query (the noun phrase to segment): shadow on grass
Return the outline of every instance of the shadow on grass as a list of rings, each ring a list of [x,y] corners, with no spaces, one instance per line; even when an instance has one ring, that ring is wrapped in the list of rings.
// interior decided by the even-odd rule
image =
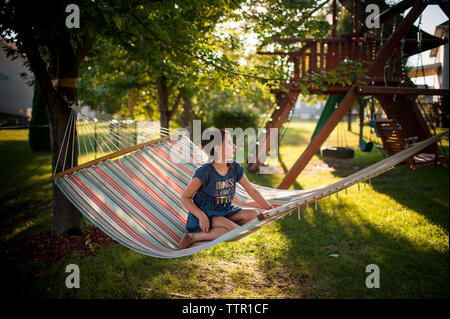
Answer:
[[[392,197],[395,201],[411,209],[418,211],[431,222],[442,227],[449,231],[448,218],[443,212],[448,211],[448,195],[449,189],[448,178],[449,174],[448,167],[431,167],[423,168],[413,171],[409,170],[406,165],[399,165],[394,169],[379,176],[371,180],[374,190]],[[365,167],[377,162],[382,159],[380,153],[373,150],[369,153],[355,152],[355,158],[352,163],[348,162],[348,167],[337,162],[335,166],[336,170],[331,173],[335,176],[342,178],[346,177]],[[354,167],[350,169],[353,164],[360,165]],[[444,148],[449,149],[445,145]]]
[[[292,270],[291,284],[295,286],[294,294],[315,298],[331,297],[338,298],[447,298],[449,285],[448,270],[448,246],[446,252],[422,246],[418,243],[382,225],[371,222],[359,206],[350,205],[341,200],[334,204],[320,205],[315,213],[311,208],[299,222],[292,216],[280,221],[281,231],[290,241],[290,248],[284,261],[285,267]],[[366,278],[369,274],[365,272],[366,266],[373,263],[380,267],[381,279],[381,289],[368,289],[365,285]],[[273,262],[269,260],[261,260],[262,268],[270,268]],[[338,254],[337,258],[331,255]],[[397,217],[401,217],[400,211]]]
[[[448,232],[449,230],[448,206],[449,194],[449,171],[448,167],[429,167],[411,171],[405,166],[401,166],[372,180],[372,186],[375,191],[386,194],[392,198],[397,202],[419,213],[425,217],[432,223],[442,227]]]
[[[48,224],[46,215],[51,214],[51,201],[52,185],[49,178],[51,169],[50,156],[48,153],[30,152],[27,141],[9,141],[3,142],[0,146],[0,151],[3,155],[0,159],[0,174],[2,178],[0,182],[0,219],[1,224],[0,229],[0,238],[9,240],[19,234],[18,229],[28,230],[39,229],[36,223]]]

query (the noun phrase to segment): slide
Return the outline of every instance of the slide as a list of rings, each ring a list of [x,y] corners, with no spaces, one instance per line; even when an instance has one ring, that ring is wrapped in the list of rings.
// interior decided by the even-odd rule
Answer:
[[[325,123],[334,111],[339,103],[341,102],[344,96],[345,95],[330,95],[325,105],[317,124],[315,129],[311,137],[311,141],[317,133],[321,130]],[[320,155],[320,149],[317,154],[318,155]]]

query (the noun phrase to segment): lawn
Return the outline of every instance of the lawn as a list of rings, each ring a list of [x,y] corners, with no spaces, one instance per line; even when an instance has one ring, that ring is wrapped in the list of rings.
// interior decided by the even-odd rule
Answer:
[[[100,248],[91,256],[82,256],[75,253],[67,260],[48,265],[31,261],[25,265],[14,291],[22,297],[41,298],[296,298],[448,298],[449,284],[449,204],[448,167],[433,167],[412,171],[402,166],[373,179],[366,188],[351,187],[346,196],[344,193],[319,201],[317,209],[302,210],[300,221],[296,212],[237,242],[221,244],[192,256],[175,259],[159,259],[141,255],[118,244]],[[30,153],[27,144],[27,133],[25,129],[12,140],[0,140],[0,161],[1,239],[5,247],[29,236],[51,228],[52,220],[51,208],[50,158],[48,154]],[[329,167],[316,155],[297,179],[294,188],[309,188],[332,183],[363,167],[382,159],[384,155],[375,148],[369,153],[364,153],[355,148],[355,159],[346,166]],[[291,167],[306,147],[314,128],[314,121],[292,120],[280,144],[280,157],[287,168]],[[80,267],[81,285],[80,289],[67,289],[65,285],[66,274],[65,269],[67,264],[76,264]],[[278,175],[257,175],[247,172],[250,181],[266,186],[275,187],[282,179],[282,166]],[[368,264],[377,264],[380,270],[380,288],[368,289],[365,284]],[[358,143],[358,126],[354,122],[353,131],[346,134],[348,146],[356,147]],[[326,144],[336,147],[337,131],[331,135]],[[448,135],[442,142],[448,155]],[[363,133],[369,140],[369,131],[367,127]]]

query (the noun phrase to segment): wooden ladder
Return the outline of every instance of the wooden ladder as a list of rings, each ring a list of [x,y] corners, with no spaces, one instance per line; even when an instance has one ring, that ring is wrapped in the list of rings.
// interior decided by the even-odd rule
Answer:
[[[402,127],[401,127],[396,119],[381,119],[375,121],[376,128],[382,140],[384,149],[389,157],[411,146],[418,141],[417,136],[409,137],[404,136]],[[418,153],[404,161],[412,171],[413,169],[431,166],[439,166],[446,162],[445,157],[441,156],[438,147],[436,147],[436,153]]]

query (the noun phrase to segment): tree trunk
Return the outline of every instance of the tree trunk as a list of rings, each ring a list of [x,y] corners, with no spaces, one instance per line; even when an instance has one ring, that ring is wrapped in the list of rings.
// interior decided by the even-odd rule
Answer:
[[[169,95],[167,85],[166,77],[163,75],[156,80],[156,84],[158,95],[158,103],[160,114],[160,127],[168,129],[169,127],[169,116],[168,105]],[[161,136],[163,135],[161,130]]]
[[[59,172],[63,170],[77,165],[78,149],[76,129],[72,130],[73,134],[67,134],[70,138],[65,141],[64,145],[62,144],[67,123],[69,122],[70,112],[68,105],[65,105],[63,110],[50,116],[50,120],[52,153],[52,168]],[[67,237],[76,234],[80,234],[80,224],[81,216],[79,212],[71,203],[67,198],[60,190],[54,182],[53,184],[53,231],[58,235],[63,235]],[[64,148],[58,162],[58,158],[60,151],[64,146]]]
[[[191,99],[184,94],[182,94],[183,101],[184,107],[184,111],[183,126],[189,131],[189,135],[192,139],[192,121],[191,117],[192,105]]]
[[[174,102],[171,110],[169,110],[169,89],[167,85],[167,79],[163,74],[156,80],[156,84],[158,95],[158,102],[160,114],[160,124],[161,128],[169,129],[169,123],[172,117],[176,114],[181,98],[181,93],[178,94]],[[161,136],[163,136],[165,132],[161,131]]]
[[[77,78],[78,67],[92,44],[92,39],[85,39],[84,45],[75,52],[67,39],[57,41],[57,47],[49,47],[51,64],[49,69],[44,61],[34,40],[30,34],[24,32],[21,36],[24,49],[31,68],[35,76],[36,83],[39,87],[47,107],[49,119],[52,162],[52,173],[61,171],[77,165],[78,153],[77,134],[75,124],[76,116],[70,117],[71,111],[68,101],[76,103],[76,87],[54,87],[51,80],[51,75],[55,78]],[[54,183],[53,188],[53,230],[56,235],[70,236],[76,234],[80,234],[80,225],[81,215]],[[69,119],[73,120],[71,129],[65,140],[66,127],[69,123]]]
[[[54,100],[48,101],[51,132],[53,138],[52,145],[52,166],[58,172],[78,165],[78,142],[76,126],[76,113],[71,119],[70,115],[72,111],[68,102],[77,104],[77,91],[76,87],[65,87],[57,86],[57,90],[61,95],[58,102]],[[59,235],[69,236],[75,234],[80,234],[80,225],[81,215],[78,211],[59,189],[55,183],[53,185],[53,200],[54,206],[53,231]],[[75,65],[75,57],[72,48],[67,44],[65,47],[56,49],[56,60],[52,63],[58,67],[53,75],[55,79],[66,78],[77,78],[78,72],[78,66]],[[64,142],[64,135],[68,124],[68,133]]]

